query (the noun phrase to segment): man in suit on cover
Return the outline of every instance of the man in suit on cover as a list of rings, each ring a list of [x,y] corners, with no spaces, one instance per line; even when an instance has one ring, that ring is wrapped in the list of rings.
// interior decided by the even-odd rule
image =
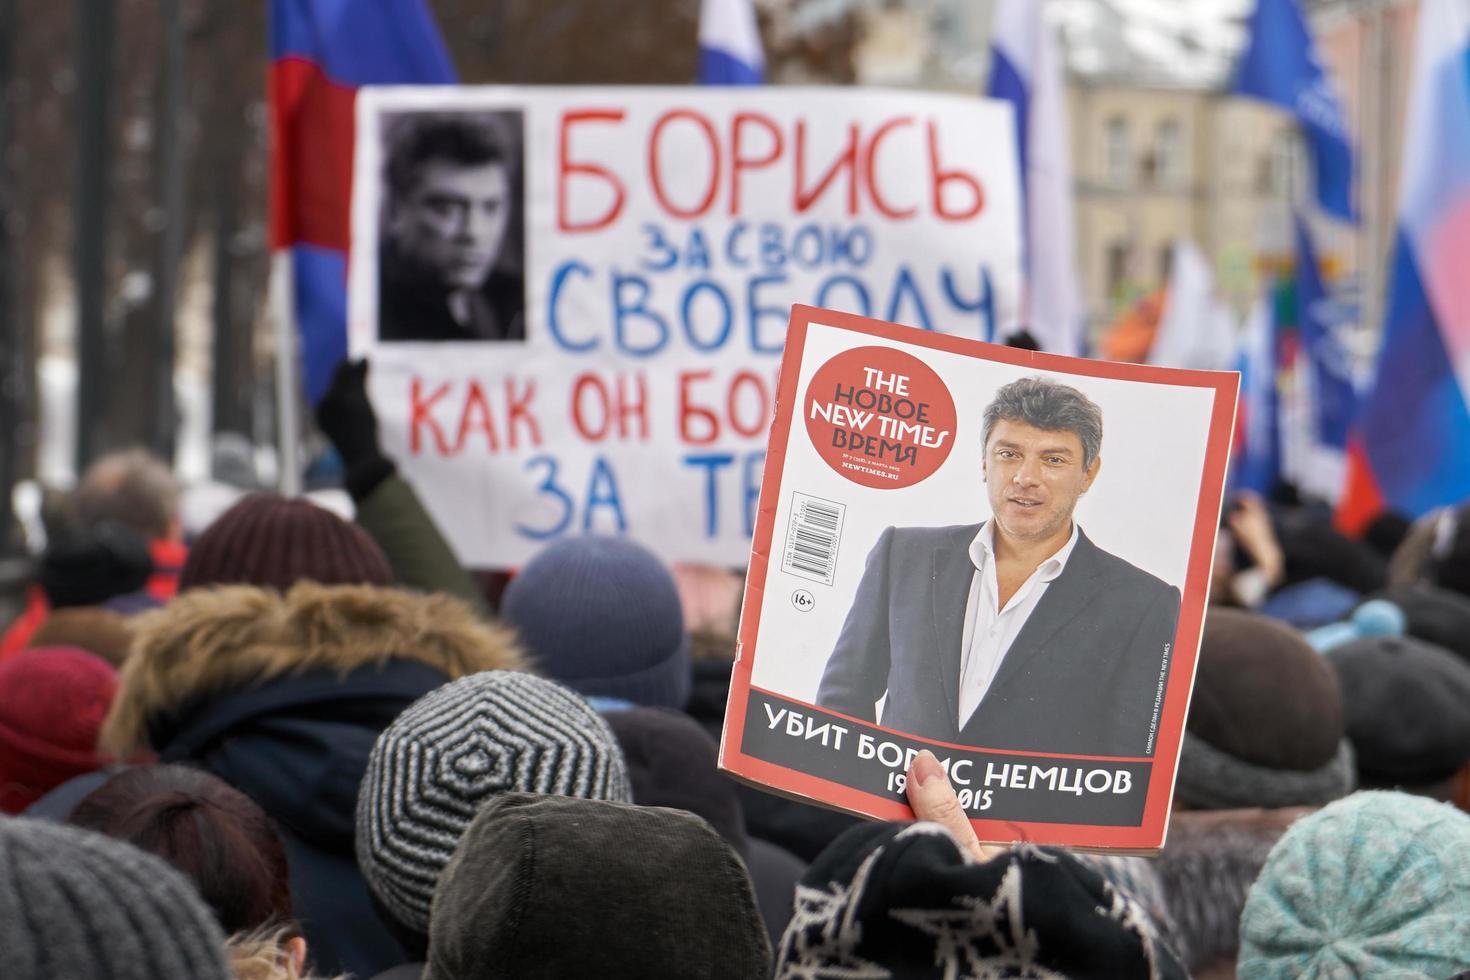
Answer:
[[[980,525],[887,528],[871,551],[855,598],[819,685],[817,705],[914,735],[976,747],[1082,755],[1140,757],[1152,755],[1158,706],[1174,640],[1181,599],[1178,589],[1093,544],[1072,517],[1076,503],[1098,477],[1103,421],[1098,407],[1075,388],[1038,378],[1023,378],[1001,387],[983,417],[984,475],[993,517]],[[875,703],[886,695],[881,720]]]

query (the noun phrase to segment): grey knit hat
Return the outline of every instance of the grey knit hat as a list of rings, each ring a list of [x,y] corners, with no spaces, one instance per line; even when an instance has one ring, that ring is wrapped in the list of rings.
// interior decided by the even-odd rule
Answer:
[[[427,935],[432,893],[460,838],[484,801],[514,791],[632,803],[632,795],[621,751],[607,723],[578,695],[554,682],[523,672],[491,671],[468,676],[438,688],[411,705],[377,738],[358,797],[356,847],[359,865],[375,896],[402,925]]]
[[[187,878],[160,859],[124,843],[97,834],[44,821],[0,817],[0,973],[10,980],[154,980],[165,977],[195,980],[227,980],[232,976],[225,953],[225,939],[212,915]]]

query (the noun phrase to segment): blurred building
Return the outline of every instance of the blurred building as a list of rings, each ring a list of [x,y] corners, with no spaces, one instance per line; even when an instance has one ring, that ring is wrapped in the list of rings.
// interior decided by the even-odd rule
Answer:
[[[1093,322],[1107,321],[1123,304],[1165,282],[1170,242],[1188,236],[1211,258],[1219,290],[1242,313],[1260,293],[1262,274],[1292,263],[1292,209],[1311,213],[1309,159],[1293,119],[1280,110],[1226,94],[1253,0],[1241,0],[1220,24],[1173,23],[1172,16],[1192,7],[1182,3],[1150,23],[1145,4],[1128,15],[1129,3],[1098,0],[1054,0],[1068,53],[1073,166],[1077,187],[1078,264]],[[1417,0],[1309,0],[1306,4],[1319,50],[1337,84],[1354,137],[1361,222],[1356,227],[1314,217],[1309,219],[1327,275],[1345,295],[1360,302],[1365,346],[1371,346],[1382,316],[1384,281],[1393,235],[1402,129],[1412,63]]]
[[[1078,264],[1085,300],[1095,324],[1104,321],[1167,281],[1171,249],[1178,239],[1193,241],[1211,258],[1220,292],[1238,309],[1245,309],[1254,297],[1263,257],[1290,251],[1291,209],[1304,190],[1304,154],[1295,127],[1281,115],[1249,102],[1227,98],[1212,89],[1073,75],[1068,89],[1076,205]]]
[[[1116,0],[1049,0],[1047,12],[1067,56],[1069,118],[1076,197],[1077,264],[1092,324],[1105,323],[1130,302],[1165,282],[1170,247],[1177,238],[1190,238],[1210,258],[1221,294],[1242,314],[1258,295],[1264,273],[1290,263],[1292,207],[1311,205],[1307,152],[1291,118],[1279,110],[1225,94],[1255,0],[1218,0],[1164,4]],[[1372,331],[1381,318],[1383,275],[1392,239],[1403,112],[1411,67],[1416,0],[1305,0],[1320,51],[1337,82],[1357,145],[1362,222],[1357,228],[1312,218],[1313,232],[1328,272],[1348,293],[1362,294],[1364,329]],[[863,26],[853,60],[858,83],[975,92],[983,86],[988,69],[988,33],[995,0],[892,3],[826,0],[828,6],[858,11]]]

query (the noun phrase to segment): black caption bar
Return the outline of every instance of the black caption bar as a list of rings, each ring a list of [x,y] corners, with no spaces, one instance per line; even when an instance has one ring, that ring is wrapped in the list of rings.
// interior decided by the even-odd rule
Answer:
[[[927,748],[944,763],[962,803],[973,818],[1005,821],[1135,827],[1141,825],[1152,763],[1078,759],[951,748],[900,735],[834,715],[819,708],[752,690],[747,709],[741,750],[755,758],[882,797],[904,800],[904,775],[914,755]]]

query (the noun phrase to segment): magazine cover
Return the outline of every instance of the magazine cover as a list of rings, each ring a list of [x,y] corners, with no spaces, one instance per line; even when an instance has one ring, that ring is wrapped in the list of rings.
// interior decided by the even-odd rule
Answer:
[[[928,747],[941,760],[983,841],[1018,841],[1146,852],[1162,847],[1197,656],[1236,406],[1238,375],[1105,362],[1013,349],[811,307],[795,306],[784,353],[739,631],[739,649],[721,747],[723,769],[766,788],[879,819],[910,819],[903,776],[916,753]]]

